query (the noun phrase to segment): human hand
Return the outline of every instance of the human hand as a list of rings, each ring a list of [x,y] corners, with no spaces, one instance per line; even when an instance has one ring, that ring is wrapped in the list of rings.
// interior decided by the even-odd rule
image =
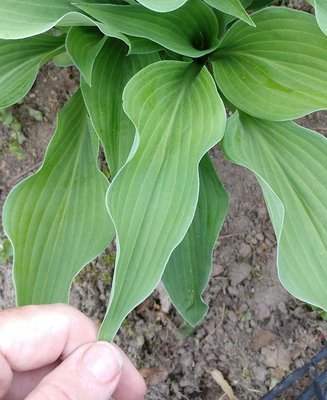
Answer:
[[[63,304],[27,306],[0,311],[0,400],[107,400],[112,396],[117,400],[140,400],[144,398],[146,388],[143,379],[123,352],[113,345],[105,342],[96,342],[97,330],[94,323],[80,312],[72,307]]]

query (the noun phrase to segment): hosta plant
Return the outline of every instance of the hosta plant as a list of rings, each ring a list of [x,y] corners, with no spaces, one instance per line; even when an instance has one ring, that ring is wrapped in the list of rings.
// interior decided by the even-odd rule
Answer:
[[[205,315],[208,307],[201,298],[211,271],[211,252],[228,209],[228,197],[210,160],[210,149],[221,140],[223,152],[228,159],[251,170],[260,183],[278,241],[277,264],[280,281],[292,295],[327,310],[327,141],[321,134],[304,128],[292,120],[327,107],[327,4],[325,0],[311,0],[317,16],[284,7],[276,7],[266,0],[87,0],[78,2],[70,0],[0,0],[0,108],[6,108],[23,98],[31,88],[40,67],[51,60],[60,65],[75,65],[80,73],[80,88],[59,113],[56,131],[47,149],[42,167],[32,176],[19,183],[9,194],[4,207],[3,224],[14,250],[14,278],[18,304],[67,302],[72,280],[82,268],[105,249],[115,237],[117,254],[108,309],[99,334],[100,339],[112,340],[127,314],[150,294],[161,280],[177,310],[190,325],[195,326]],[[108,180],[99,169],[98,157],[101,145],[111,175]],[[231,116],[226,121],[226,109]]]

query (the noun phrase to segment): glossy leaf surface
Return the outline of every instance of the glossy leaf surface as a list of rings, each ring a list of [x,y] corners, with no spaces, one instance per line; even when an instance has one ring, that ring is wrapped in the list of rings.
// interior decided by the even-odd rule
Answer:
[[[71,0],[0,0],[0,7],[1,22],[0,27],[0,38],[7,39],[16,39],[30,37],[45,32],[50,29],[66,16],[67,22],[73,21],[87,22],[88,18],[79,13],[77,8],[71,4]]]
[[[201,321],[207,312],[208,307],[202,298],[202,294],[208,282],[212,268],[212,251],[218,235],[227,213],[228,205],[228,196],[217,175],[214,169],[208,154],[202,158],[199,166],[200,180],[200,187],[199,198],[195,215],[186,235],[182,241],[173,252],[165,269],[162,280],[170,298],[176,309],[191,326],[194,326]]]
[[[79,7],[101,22],[108,29],[114,29],[123,34],[149,39],[159,44],[168,49],[183,55],[191,57],[200,57],[213,51],[218,45],[217,37],[218,31],[218,24],[213,12],[207,5],[200,0],[189,0],[184,6],[173,12],[167,13],[158,13],[139,5],[120,6],[107,4],[79,5]]]
[[[206,0],[204,1],[212,7],[213,7],[222,12],[236,17],[244,21],[248,24],[252,26],[254,26],[254,24],[251,18],[246,11],[240,1],[241,0]]]
[[[98,144],[95,134],[90,134],[85,107],[80,93],[78,91],[63,109],[59,116],[58,125],[55,135],[49,145],[43,165],[37,173],[18,184],[9,194],[4,207],[4,228],[14,247],[14,275],[18,305],[60,302],[67,302],[70,287],[72,280],[82,267],[103,251],[113,237],[114,229],[105,206],[105,194],[108,188],[108,181],[97,167]]]
[[[113,285],[108,311],[99,334],[100,338],[108,340],[113,338],[126,315],[152,292],[160,280],[167,262],[172,252],[184,237],[193,219],[198,198],[199,186],[198,165],[202,157],[223,135],[225,124],[225,112],[214,83],[208,71],[197,64],[174,61],[162,61],[146,67],[132,78],[127,85],[124,92],[124,110],[135,125],[138,136],[128,162],[115,177],[108,193],[108,207],[116,228],[118,250]]]
[[[327,108],[327,39],[317,26],[314,16],[300,11],[279,7],[271,7],[252,15],[256,28],[251,27],[240,20],[232,26],[222,41],[220,47],[213,58],[213,66],[215,78],[219,87],[227,99],[237,107],[251,115],[268,120],[289,120],[305,115],[315,110]]]
[[[90,85],[91,83],[91,78],[94,62],[97,56],[104,44],[107,38],[102,35],[97,28],[87,27],[72,27],[67,35],[66,44],[67,51],[77,68],[79,69],[85,80]]]
[[[103,145],[112,178],[126,161],[133,144],[136,129],[123,110],[122,103],[123,91],[128,81],[139,71],[144,67],[152,63],[160,60],[159,56],[155,53],[146,55],[131,55],[127,56],[128,48],[123,42],[113,39],[109,39],[96,59],[94,67],[92,81],[92,87],[88,86],[86,82],[82,80],[81,87],[85,102],[93,125]]]
[[[316,18],[319,25],[319,26],[326,36],[327,34],[327,2],[324,0],[314,0],[315,2],[315,6]]]
[[[150,9],[154,11],[161,12],[167,12],[175,10],[185,4],[187,0],[164,0],[166,1],[158,0],[139,0],[139,3]]]
[[[64,43],[65,37],[54,37],[47,35],[41,35],[31,38],[16,40],[0,40],[0,108],[5,108],[15,103],[24,97],[30,90],[36,78],[40,66],[50,59],[54,55],[58,52],[62,51]]]
[[[277,238],[278,244],[277,261],[280,280],[290,293],[302,300],[323,308],[327,310],[327,270],[326,266],[327,256],[327,195],[326,176],[327,140],[322,135],[297,125],[292,122],[282,122],[278,123],[261,120],[243,114],[239,116],[236,112],[228,122],[223,144],[224,151],[229,159],[252,170],[257,176],[262,189]]]

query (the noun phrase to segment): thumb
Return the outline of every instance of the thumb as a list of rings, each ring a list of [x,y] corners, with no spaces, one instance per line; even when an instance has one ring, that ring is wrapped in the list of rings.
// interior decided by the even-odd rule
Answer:
[[[34,390],[27,396],[25,400],[89,400],[93,399],[102,400],[107,400],[114,392],[120,380],[122,365],[122,358],[118,350],[112,345],[106,342],[96,342],[91,344],[85,344],[77,349],[54,370],[44,378]]]

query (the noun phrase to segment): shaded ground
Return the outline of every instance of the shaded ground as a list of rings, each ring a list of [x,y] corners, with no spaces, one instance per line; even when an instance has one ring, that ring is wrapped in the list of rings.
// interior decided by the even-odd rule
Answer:
[[[248,171],[226,162],[216,147],[213,152],[215,164],[230,194],[230,210],[214,253],[214,272],[205,296],[211,308],[204,321],[187,338],[183,337],[180,328],[182,321],[170,307],[167,312],[166,296],[157,292],[136,309],[124,323],[116,340],[140,368],[150,384],[147,399],[183,399],[210,400],[223,398],[223,393],[211,376],[212,368],[221,371],[232,387],[238,399],[258,399],[271,387],[292,370],[300,366],[324,345],[327,334],[327,324],[306,305],[290,297],[278,282],[275,265],[276,242],[260,190],[253,176]],[[60,70],[51,66],[43,69],[34,88],[23,103],[12,109],[13,114],[21,124],[26,140],[22,146],[24,160],[17,160],[17,154],[9,152],[9,144],[12,140],[12,127],[0,123],[0,141],[3,153],[0,159],[0,171],[1,207],[9,189],[17,182],[38,168],[53,130],[56,113],[67,99],[70,92],[76,89],[76,77],[73,70]],[[103,318],[108,297],[113,259],[112,253],[107,253],[96,260],[81,273],[72,289],[71,302],[97,321]],[[14,294],[11,279],[11,265],[9,261],[0,267],[0,309],[14,305]],[[320,112],[303,119],[301,123],[323,133],[327,133],[327,114]],[[296,398],[297,389],[293,389],[284,399]],[[42,112],[36,114],[30,109]]]

